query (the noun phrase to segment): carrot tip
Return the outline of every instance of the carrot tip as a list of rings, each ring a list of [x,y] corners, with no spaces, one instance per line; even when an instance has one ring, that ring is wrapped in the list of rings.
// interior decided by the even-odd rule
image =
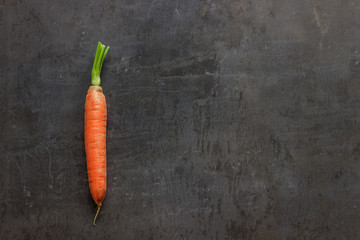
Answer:
[[[99,204],[97,210],[96,214],[93,221],[93,224],[95,227],[96,223],[95,224],[97,217],[99,214],[101,206],[101,204]]]

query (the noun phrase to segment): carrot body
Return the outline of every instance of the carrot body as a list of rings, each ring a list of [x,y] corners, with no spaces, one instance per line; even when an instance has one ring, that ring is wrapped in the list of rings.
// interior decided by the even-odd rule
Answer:
[[[87,166],[89,185],[92,197],[97,205],[101,205],[106,193],[106,129],[107,113],[105,97],[100,86],[91,86],[88,91],[86,98],[85,111],[85,147],[87,159]]]
[[[105,48],[99,41],[97,48],[92,71],[91,78],[92,86],[89,87],[85,104],[85,120],[84,129],[85,147],[87,162],[87,168],[90,191],[93,199],[98,206],[98,208],[93,222],[94,226],[97,217],[100,211],[101,206],[106,194],[106,135],[107,115],[106,100],[100,85],[101,81],[100,76],[102,65],[105,57],[110,47]]]

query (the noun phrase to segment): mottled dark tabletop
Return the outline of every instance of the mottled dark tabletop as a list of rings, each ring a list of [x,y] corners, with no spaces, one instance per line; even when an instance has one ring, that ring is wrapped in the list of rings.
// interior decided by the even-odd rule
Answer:
[[[311,239],[332,240],[360,240],[360,1],[324,0],[213,0],[89,1],[1,0],[0,8],[0,239],[148,239],[195,239],[284,240]],[[108,106],[107,160],[108,168],[108,191],[95,228],[92,223],[96,208],[88,189],[83,131],[85,95],[90,84],[92,64],[98,40],[111,47],[103,67],[102,84]]]

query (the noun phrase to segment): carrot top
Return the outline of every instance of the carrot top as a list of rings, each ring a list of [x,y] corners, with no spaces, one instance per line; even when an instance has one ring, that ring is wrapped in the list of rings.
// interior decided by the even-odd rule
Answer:
[[[110,47],[109,46],[105,48],[105,45],[101,44],[101,42],[98,43],[98,44],[96,53],[93,65],[91,77],[92,78],[92,82],[91,80],[93,86],[100,86],[101,81],[100,76],[102,66],[106,55],[109,50]]]

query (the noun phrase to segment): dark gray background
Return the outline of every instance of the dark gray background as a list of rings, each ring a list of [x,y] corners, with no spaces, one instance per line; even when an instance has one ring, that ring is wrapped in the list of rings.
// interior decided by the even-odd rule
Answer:
[[[0,239],[270,239],[360,239],[360,1],[326,0],[272,0],[221,0],[81,1],[2,1],[0,5],[0,185]],[[108,105],[108,133],[107,138],[108,192],[95,228],[92,223],[96,208],[89,193],[84,149],[83,128],[85,95],[89,86],[92,63],[98,40],[112,47],[103,67],[102,84]]]

